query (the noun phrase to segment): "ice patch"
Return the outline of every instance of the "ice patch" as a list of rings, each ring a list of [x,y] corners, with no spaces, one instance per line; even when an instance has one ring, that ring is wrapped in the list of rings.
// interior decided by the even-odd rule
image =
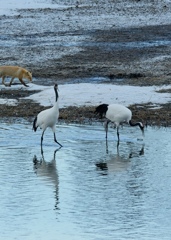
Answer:
[[[141,104],[150,102],[154,104],[162,104],[170,102],[171,98],[170,93],[162,93],[156,92],[162,89],[167,89],[171,88],[171,85],[159,87],[153,86],[143,87],[123,85],[125,86],[106,84],[78,83],[80,84],[71,84],[59,85],[59,101],[60,107],[77,106],[77,107],[82,106],[94,106],[103,103],[111,104],[112,103],[118,103],[127,106],[134,104]],[[30,83],[30,90],[37,90],[40,88],[41,92],[33,94],[24,99],[30,99],[44,106],[49,106],[53,105],[55,99],[54,94],[53,86],[44,87]]]

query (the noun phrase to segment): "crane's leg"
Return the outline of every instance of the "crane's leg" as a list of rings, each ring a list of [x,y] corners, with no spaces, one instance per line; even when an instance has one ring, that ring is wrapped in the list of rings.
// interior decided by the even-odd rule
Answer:
[[[41,152],[43,155],[43,138],[45,130],[42,132],[41,141]]]
[[[117,143],[117,152],[119,149],[119,140]]]
[[[117,135],[118,139],[117,148],[119,147],[120,138],[119,137],[119,127],[117,127]]]
[[[58,144],[59,144],[61,148],[63,146],[57,141],[55,131],[54,134],[54,141]]]

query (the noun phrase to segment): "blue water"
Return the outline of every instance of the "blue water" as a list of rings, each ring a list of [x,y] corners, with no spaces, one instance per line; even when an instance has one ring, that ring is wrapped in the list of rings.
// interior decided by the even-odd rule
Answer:
[[[68,240],[94,240],[127,239],[152,240],[171,239],[171,151],[170,142],[171,128],[146,128],[144,140],[139,129],[126,126],[120,130],[121,142],[117,151],[116,130],[111,128],[109,130],[108,146],[106,145],[103,125],[57,125],[57,140],[64,146],[60,150],[53,140],[53,135],[50,129],[46,131],[44,137],[44,155],[42,156],[40,150],[40,141],[41,131],[33,133],[31,124],[27,122],[15,123],[7,123],[1,122],[0,133],[0,239],[7,240],[32,240],[36,239],[47,240],[63,239]]]

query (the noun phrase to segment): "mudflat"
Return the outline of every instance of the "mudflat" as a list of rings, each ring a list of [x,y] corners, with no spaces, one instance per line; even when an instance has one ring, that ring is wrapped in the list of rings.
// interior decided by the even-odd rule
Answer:
[[[147,86],[155,85],[160,86],[170,84],[171,76],[171,58],[170,54],[171,50],[171,24],[167,18],[171,8],[171,4],[167,1],[149,3],[149,1],[114,1],[110,0],[97,2],[87,0],[84,3],[77,1],[71,3],[65,0],[62,5],[59,1],[53,1],[52,7],[34,8],[24,9],[20,8],[16,10],[14,14],[0,16],[0,65],[18,65],[26,68],[32,72],[33,76],[33,82],[42,85],[53,85],[56,81],[60,84],[72,82],[91,81],[90,79],[94,77],[104,77],[106,83],[126,85]],[[135,120],[141,119],[146,123],[152,125],[162,125],[167,126],[171,125],[171,106],[169,102],[157,109],[151,108],[150,103],[139,106],[135,105],[131,106]],[[29,100],[21,100],[18,105],[14,106],[0,105],[0,112],[1,117],[24,117],[32,119],[37,112],[45,108]],[[60,110],[60,119],[66,121],[74,121],[83,122],[88,119],[95,119],[94,110],[96,106],[78,108],[74,106]],[[11,87],[10,91],[5,88],[1,89],[0,94],[0,98],[21,98],[22,94],[29,95],[31,91],[25,91],[15,90]],[[59,7],[55,6],[59,3]]]

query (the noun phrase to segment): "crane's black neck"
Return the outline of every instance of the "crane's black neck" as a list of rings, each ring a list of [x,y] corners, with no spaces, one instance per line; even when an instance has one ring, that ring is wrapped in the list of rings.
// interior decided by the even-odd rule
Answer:
[[[130,119],[129,123],[131,127],[132,125],[134,127],[135,126],[139,126],[139,127],[143,133],[144,129],[144,125],[140,122],[133,123]]]
[[[56,103],[58,100],[58,93],[56,85],[55,85],[54,89],[55,93]]]

